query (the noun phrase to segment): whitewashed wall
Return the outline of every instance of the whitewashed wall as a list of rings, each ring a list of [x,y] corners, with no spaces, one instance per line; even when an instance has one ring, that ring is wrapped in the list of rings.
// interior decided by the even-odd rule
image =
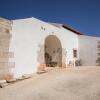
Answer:
[[[67,53],[66,60],[66,64],[71,60],[73,60],[73,50],[74,48],[78,50],[78,36],[74,33],[70,31],[63,28],[58,28],[54,26],[39,20],[34,18],[26,18],[28,19],[23,19],[15,20],[13,21],[12,30],[12,39],[10,45],[10,51],[13,51],[14,53],[14,58],[9,59],[10,61],[15,62],[15,68],[12,68],[12,73],[14,73],[14,77],[18,77],[24,74],[28,74],[35,73],[37,70],[37,66],[38,66],[40,61],[39,60],[39,55],[40,47],[43,47],[42,50],[41,54],[43,55],[41,59],[43,59],[43,60],[43,64],[44,62],[43,56],[44,58],[44,54],[43,50],[44,48],[44,44],[45,38],[49,35],[55,35],[60,39],[62,46],[66,51]],[[45,30],[43,29],[44,27],[45,29]]]
[[[98,50],[97,44],[98,46],[98,41],[100,41],[100,38],[99,37],[95,37],[82,35],[80,36],[79,37],[79,56],[82,62],[82,65],[87,66],[95,66],[96,64]]]

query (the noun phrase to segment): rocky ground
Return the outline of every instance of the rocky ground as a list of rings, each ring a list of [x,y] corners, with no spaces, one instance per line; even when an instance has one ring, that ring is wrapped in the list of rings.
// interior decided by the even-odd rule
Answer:
[[[3,88],[0,88],[0,100],[100,100],[100,69],[99,65],[98,67],[93,66],[95,67],[79,67],[73,68],[59,69],[57,68],[52,70],[52,69],[46,73],[38,75],[33,76],[32,78],[28,79],[18,82],[9,85]]]

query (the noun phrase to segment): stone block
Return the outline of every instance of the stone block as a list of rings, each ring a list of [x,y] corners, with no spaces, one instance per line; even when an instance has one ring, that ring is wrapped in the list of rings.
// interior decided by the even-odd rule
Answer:
[[[23,79],[22,75],[20,78],[19,76],[16,80],[18,81],[23,80]]]
[[[47,73],[46,72],[48,71],[38,71],[37,74]]]
[[[6,80],[0,80],[0,84],[5,83],[6,83]]]
[[[26,79],[31,78],[33,76],[30,74],[26,74],[21,76],[23,77],[21,78]]]
[[[66,68],[66,64],[64,63],[62,63],[62,68]]]
[[[2,88],[8,85],[8,83],[1,83],[0,86],[0,88]]]
[[[11,79],[7,80],[7,83],[12,83],[16,82],[16,79]]]
[[[47,64],[40,64],[38,67],[38,71],[45,71],[46,65]]]

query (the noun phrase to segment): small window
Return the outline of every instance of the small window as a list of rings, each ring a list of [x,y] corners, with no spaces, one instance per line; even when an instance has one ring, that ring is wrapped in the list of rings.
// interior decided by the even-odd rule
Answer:
[[[98,45],[99,50],[100,49],[100,45]]]
[[[77,50],[75,48],[73,51],[73,57],[76,58],[77,58]]]
[[[98,53],[98,56],[100,56],[100,53]]]
[[[100,58],[98,56],[97,61],[100,61]]]
[[[98,44],[100,44],[100,41],[98,41]]]

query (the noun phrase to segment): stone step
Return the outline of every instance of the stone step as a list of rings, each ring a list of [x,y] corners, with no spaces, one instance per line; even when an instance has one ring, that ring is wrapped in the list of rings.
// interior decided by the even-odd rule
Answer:
[[[48,71],[38,71],[37,74],[47,73],[46,72]]]
[[[6,82],[6,80],[0,80],[0,88],[2,88],[8,85]]]
[[[12,83],[16,82],[16,79],[11,79],[7,80],[7,83]]]
[[[3,88],[9,84],[7,83],[2,83],[1,85],[0,83],[0,88]]]
[[[27,79],[32,77],[32,75],[28,74],[24,74],[26,75],[22,75],[23,80],[24,79]]]
[[[5,83],[6,83],[6,80],[0,80],[0,84]]]
[[[20,77],[19,78],[18,76],[17,81],[19,81],[23,80],[22,76]]]

